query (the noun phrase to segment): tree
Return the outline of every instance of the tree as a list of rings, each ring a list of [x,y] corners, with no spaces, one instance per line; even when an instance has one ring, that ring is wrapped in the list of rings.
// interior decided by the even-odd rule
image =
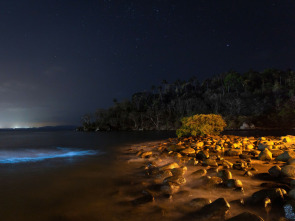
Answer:
[[[223,130],[226,125],[226,124],[221,115],[209,114],[207,115],[202,114],[198,115],[195,115],[190,117],[186,117],[182,118],[181,123],[182,121],[182,126],[176,132],[177,136],[180,137],[190,135],[194,136],[199,135],[216,135],[223,131]]]

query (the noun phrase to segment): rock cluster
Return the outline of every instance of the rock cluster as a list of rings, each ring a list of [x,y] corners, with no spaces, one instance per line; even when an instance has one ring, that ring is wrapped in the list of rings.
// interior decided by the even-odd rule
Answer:
[[[295,138],[292,136],[286,136],[278,138],[270,137],[262,137],[258,138],[250,137],[226,136],[201,136],[185,138],[170,139],[156,146],[152,149],[147,151],[140,150],[135,154],[145,160],[145,172],[147,179],[151,180],[151,184],[145,191],[145,195],[132,201],[133,205],[139,205],[156,201],[162,197],[171,199],[187,185],[192,186],[197,189],[214,189],[218,188],[222,191],[234,191],[231,193],[236,195],[246,201],[240,209],[246,209],[241,214],[234,216],[230,216],[231,206],[232,202],[228,202],[225,198],[216,196],[215,200],[197,196],[188,204],[195,210],[186,217],[191,217],[196,220],[263,220],[263,218],[254,212],[248,212],[251,208],[255,207],[267,212],[276,208],[281,211],[285,211],[281,215],[288,219],[295,220]],[[240,179],[233,174],[240,174],[248,179],[266,180],[271,182],[257,187],[257,191],[249,190],[253,193],[249,196],[244,195],[245,187]],[[269,167],[267,173],[259,173],[253,163]]]

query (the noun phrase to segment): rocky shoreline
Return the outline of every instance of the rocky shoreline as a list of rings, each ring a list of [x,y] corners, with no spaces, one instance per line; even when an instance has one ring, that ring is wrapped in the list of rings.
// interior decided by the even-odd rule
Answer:
[[[181,138],[173,138],[163,141],[134,145],[123,150],[123,156],[131,169],[126,181],[126,188],[119,194],[127,199],[121,205],[128,203],[132,208],[131,216],[139,217],[143,220],[151,219],[160,220],[244,220],[295,220],[295,136],[271,137],[242,137],[229,135],[211,136]]]

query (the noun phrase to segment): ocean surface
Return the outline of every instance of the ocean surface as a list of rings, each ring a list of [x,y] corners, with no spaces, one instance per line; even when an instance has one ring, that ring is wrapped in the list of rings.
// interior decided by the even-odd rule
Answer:
[[[19,221],[24,220],[100,220],[109,220],[112,212],[106,212],[105,218],[98,214],[98,210],[105,212],[105,208],[108,208],[107,202],[111,203],[105,194],[116,189],[117,184],[112,181],[116,178],[116,173],[120,173],[120,169],[115,165],[116,161],[116,151],[121,147],[143,142],[159,140],[175,136],[173,132],[110,132],[88,133],[69,131],[0,131],[0,212],[1,220],[15,220]]]
[[[120,220],[120,207],[113,206],[113,194],[117,193],[121,182],[118,178],[127,168],[118,163],[117,152],[120,147],[127,147],[136,143],[161,140],[171,137],[175,137],[175,132],[171,131],[153,132],[110,132],[88,133],[69,131],[0,131],[0,212],[1,220],[17,221],[28,220],[32,221],[39,220],[45,221],[50,220]],[[295,136],[295,130],[289,131],[254,131],[242,132],[228,131],[224,133],[246,136],[264,136],[269,135],[278,136],[290,134]]]

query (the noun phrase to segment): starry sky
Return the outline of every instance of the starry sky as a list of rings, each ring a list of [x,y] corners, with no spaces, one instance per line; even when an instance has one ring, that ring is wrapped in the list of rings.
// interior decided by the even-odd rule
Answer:
[[[133,93],[150,89],[152,85],[160,85],[164,79],[171,83],[179,79],[187,80],[193,76],[201,80],[232,69],[241,72],[253,69],[260,71],[266,68],[295,69],[295,0],[289,0],[129,0],[0,0],[0,127],[26,127],[52,125],[79,125],[82,114],[93,112],[98,108],[107,108],[111,106],[114,98],[121,100],[130,97]]]

